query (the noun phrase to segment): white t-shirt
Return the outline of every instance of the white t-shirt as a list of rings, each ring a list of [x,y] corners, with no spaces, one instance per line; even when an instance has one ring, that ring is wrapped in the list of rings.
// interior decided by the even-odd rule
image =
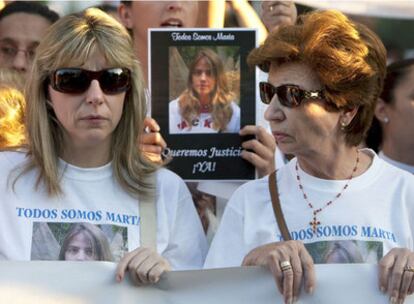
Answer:
[[[62,172],[61,185],[64,195],[50,198],[42,186],[37,191],[34,187],[37,176],[35,170],[23,175],[15,183],[15,192],[11,188],[11,183],[8,184],[9,173],[25,161],[25,152],[1,152],[0,157],[0,201],[1,205],[0,222],[0,259],[13,260],[55,259],[65,235],[71,223],[88,223],[97,225],[105,232],[115,257],[120,258],[125,251],[130,251],[140,246],[140,220],[138,200],[124,191],[114,178],[111,163],[97,168],[79,168],[60,161],[60,168]],[[173,269],[194,269],[202,266],[207,248],[206,240],[190,194],[185,184],[177,175],[166,169],[160,169],[157,173],[156,209],[157,215],[157,251],[171,263]],[[54,253],[47,252],[46,248],[50,248]]]
[[[295,158],[277,171],[277,181],[281,205],[287,225],[293,239],[304,242],[315,263],[340,262],[356,262],[375,263],[392,248],[397,247],[413,249],[414,223],[412,216],[414,212],[414,176],[390,165],[381,159],[371,150],[361,150],[365,153],[372,153],[374,157],[370,168],[363,174],[352,179],[342,196],[318,214],[318,219],[321,223],[315,234],[310,225],[313,216],[312,210],[305,201],[296,181]],[[268,243],[281,241],[282,238],[275,219],[268,187],[268,176],[264,178],[246,183],[237,190],[229,201],[205,262],[205,268],[240,266],[244,257],[254,248]],[[346,180],[324,180],[308,175],[299,168],[302,184],[310,202],[317,208],[321,207],[341,190],[347,182]]]
[[[191,128],[191,130],[186,121],[182,119],[180,112],[177,98],[169,103],[169,134],[180,134],[203,133],[217,133],[217,130],[213,129],[212,126],[213,121],[212,118],[211,113],[201,113],[197,119],[194,119]],[[231,106],[233,113],[229,123],[228,122],[227,129],[223,132],[228,133],[238,133],[240,129],[240,108],[235,102],[231,102]]]

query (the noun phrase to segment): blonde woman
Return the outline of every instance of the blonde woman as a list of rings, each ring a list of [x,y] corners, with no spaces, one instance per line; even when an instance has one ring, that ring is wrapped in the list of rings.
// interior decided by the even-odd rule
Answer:
[[[229,89],[222,62],[218,55],[213,50],[206,48],[202,48],[196,55],[190,66],[187,84],[187,89],[176,99],[170,102],[169,107],[169,130],[171,134],[206,133],[238,133],[240,129],[240,108],[233,100],[233,96]]]
[[[387,67],[387,74],[384,83],[384,87],[375,109],[375,116],[366,140],[367,145],[377,151],[380,157],[391,164],[409,172],[414,174],[414,136],[413,138],[414,122],[413,84],[414,78],[414,58],[394,62]]]
[[[142,74],[133,52],[132,43],[128,33],[119,23],[98,9],[88,9],[81,13],[66,16],[51,26],[38,48],[29,80],[26,99],[28,103],[27,112],[28,145],[26,153],[9,151],[0,153],[0,188],[2,207],[0,222],[0,258],[11,260],[30,260],[31,238],[34,222],[87,222],[95,224],[119,225],[127,229],[129,252],[119,262],[116,277],[120,282],[127,271],[136,284],[156,282],[164,272],[170,269],[185,269],[201,267],[206,249],[206,241],[189,192],[182,180],[170,171],[158,168],[147,161],[136,147],[146,112]],[[154,189],[157,218],[156,250],[141,247],[140,230],[141,219],[138,207],[144,197],[150,197]],[[150,174],[155,175],[155,183],[148,178]]]

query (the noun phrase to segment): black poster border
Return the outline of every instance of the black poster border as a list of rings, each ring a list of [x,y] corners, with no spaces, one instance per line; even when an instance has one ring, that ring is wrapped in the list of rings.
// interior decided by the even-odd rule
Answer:
[[[161,127],[161,134],[168,145],[168,150],[173,157],[167,167],[187,181],[218,180],[237,181],[253,180],[256,176],[255,167],[240,157],[242,142],[248,138],[242,137],[237,133],[191,134],[169,134],[169,48],[175,46],[198,46],[202,47],[215,46],[235,46],[239,48],[240,62],[240,128],[246,125],[254,125],[256,116],[255,69],[248,67],[246,61],[248,53],[256,46],[256,30],[248,29],[191,29],[179,30],[151,29],[149,33],[150,43],[149,55],[150,61],[151,115]],[[200,40],[201,36],[205,40]]]

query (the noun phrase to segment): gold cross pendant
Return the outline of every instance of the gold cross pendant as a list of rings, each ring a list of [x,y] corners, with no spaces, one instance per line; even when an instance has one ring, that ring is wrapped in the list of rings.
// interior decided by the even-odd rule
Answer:
[[[317,226],[321,224],[322,223],[315,218],[317,217],[315,217],[312,219],[314,220],[309,223],[310,225],[311,227],[312,225],[313,232],[316,233],[317,227]]]

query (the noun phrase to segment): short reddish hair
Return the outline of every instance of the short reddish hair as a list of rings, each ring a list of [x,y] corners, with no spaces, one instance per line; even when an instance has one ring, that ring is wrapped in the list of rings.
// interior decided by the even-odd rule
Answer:
[[[270,34],[262,46],[253,50],[248,57],[248,65],[258,65],[263,71],[268,72],[271,63],[281,64],[285,62],[302,62],[308,65],[318,76],[324,88],[325,98],[328,104],[338,109],[351,109],[355,107],[359,107],[357,114],[345,130],[347,144],[354,146],[362,142],[371,124],[377,99],[381,92],[386,71],[386,50],[378,36],[365,26],[349,19],[343,14],[334,10],[312,12],[300,17],[297,24],[282,26],[276,31]]]

